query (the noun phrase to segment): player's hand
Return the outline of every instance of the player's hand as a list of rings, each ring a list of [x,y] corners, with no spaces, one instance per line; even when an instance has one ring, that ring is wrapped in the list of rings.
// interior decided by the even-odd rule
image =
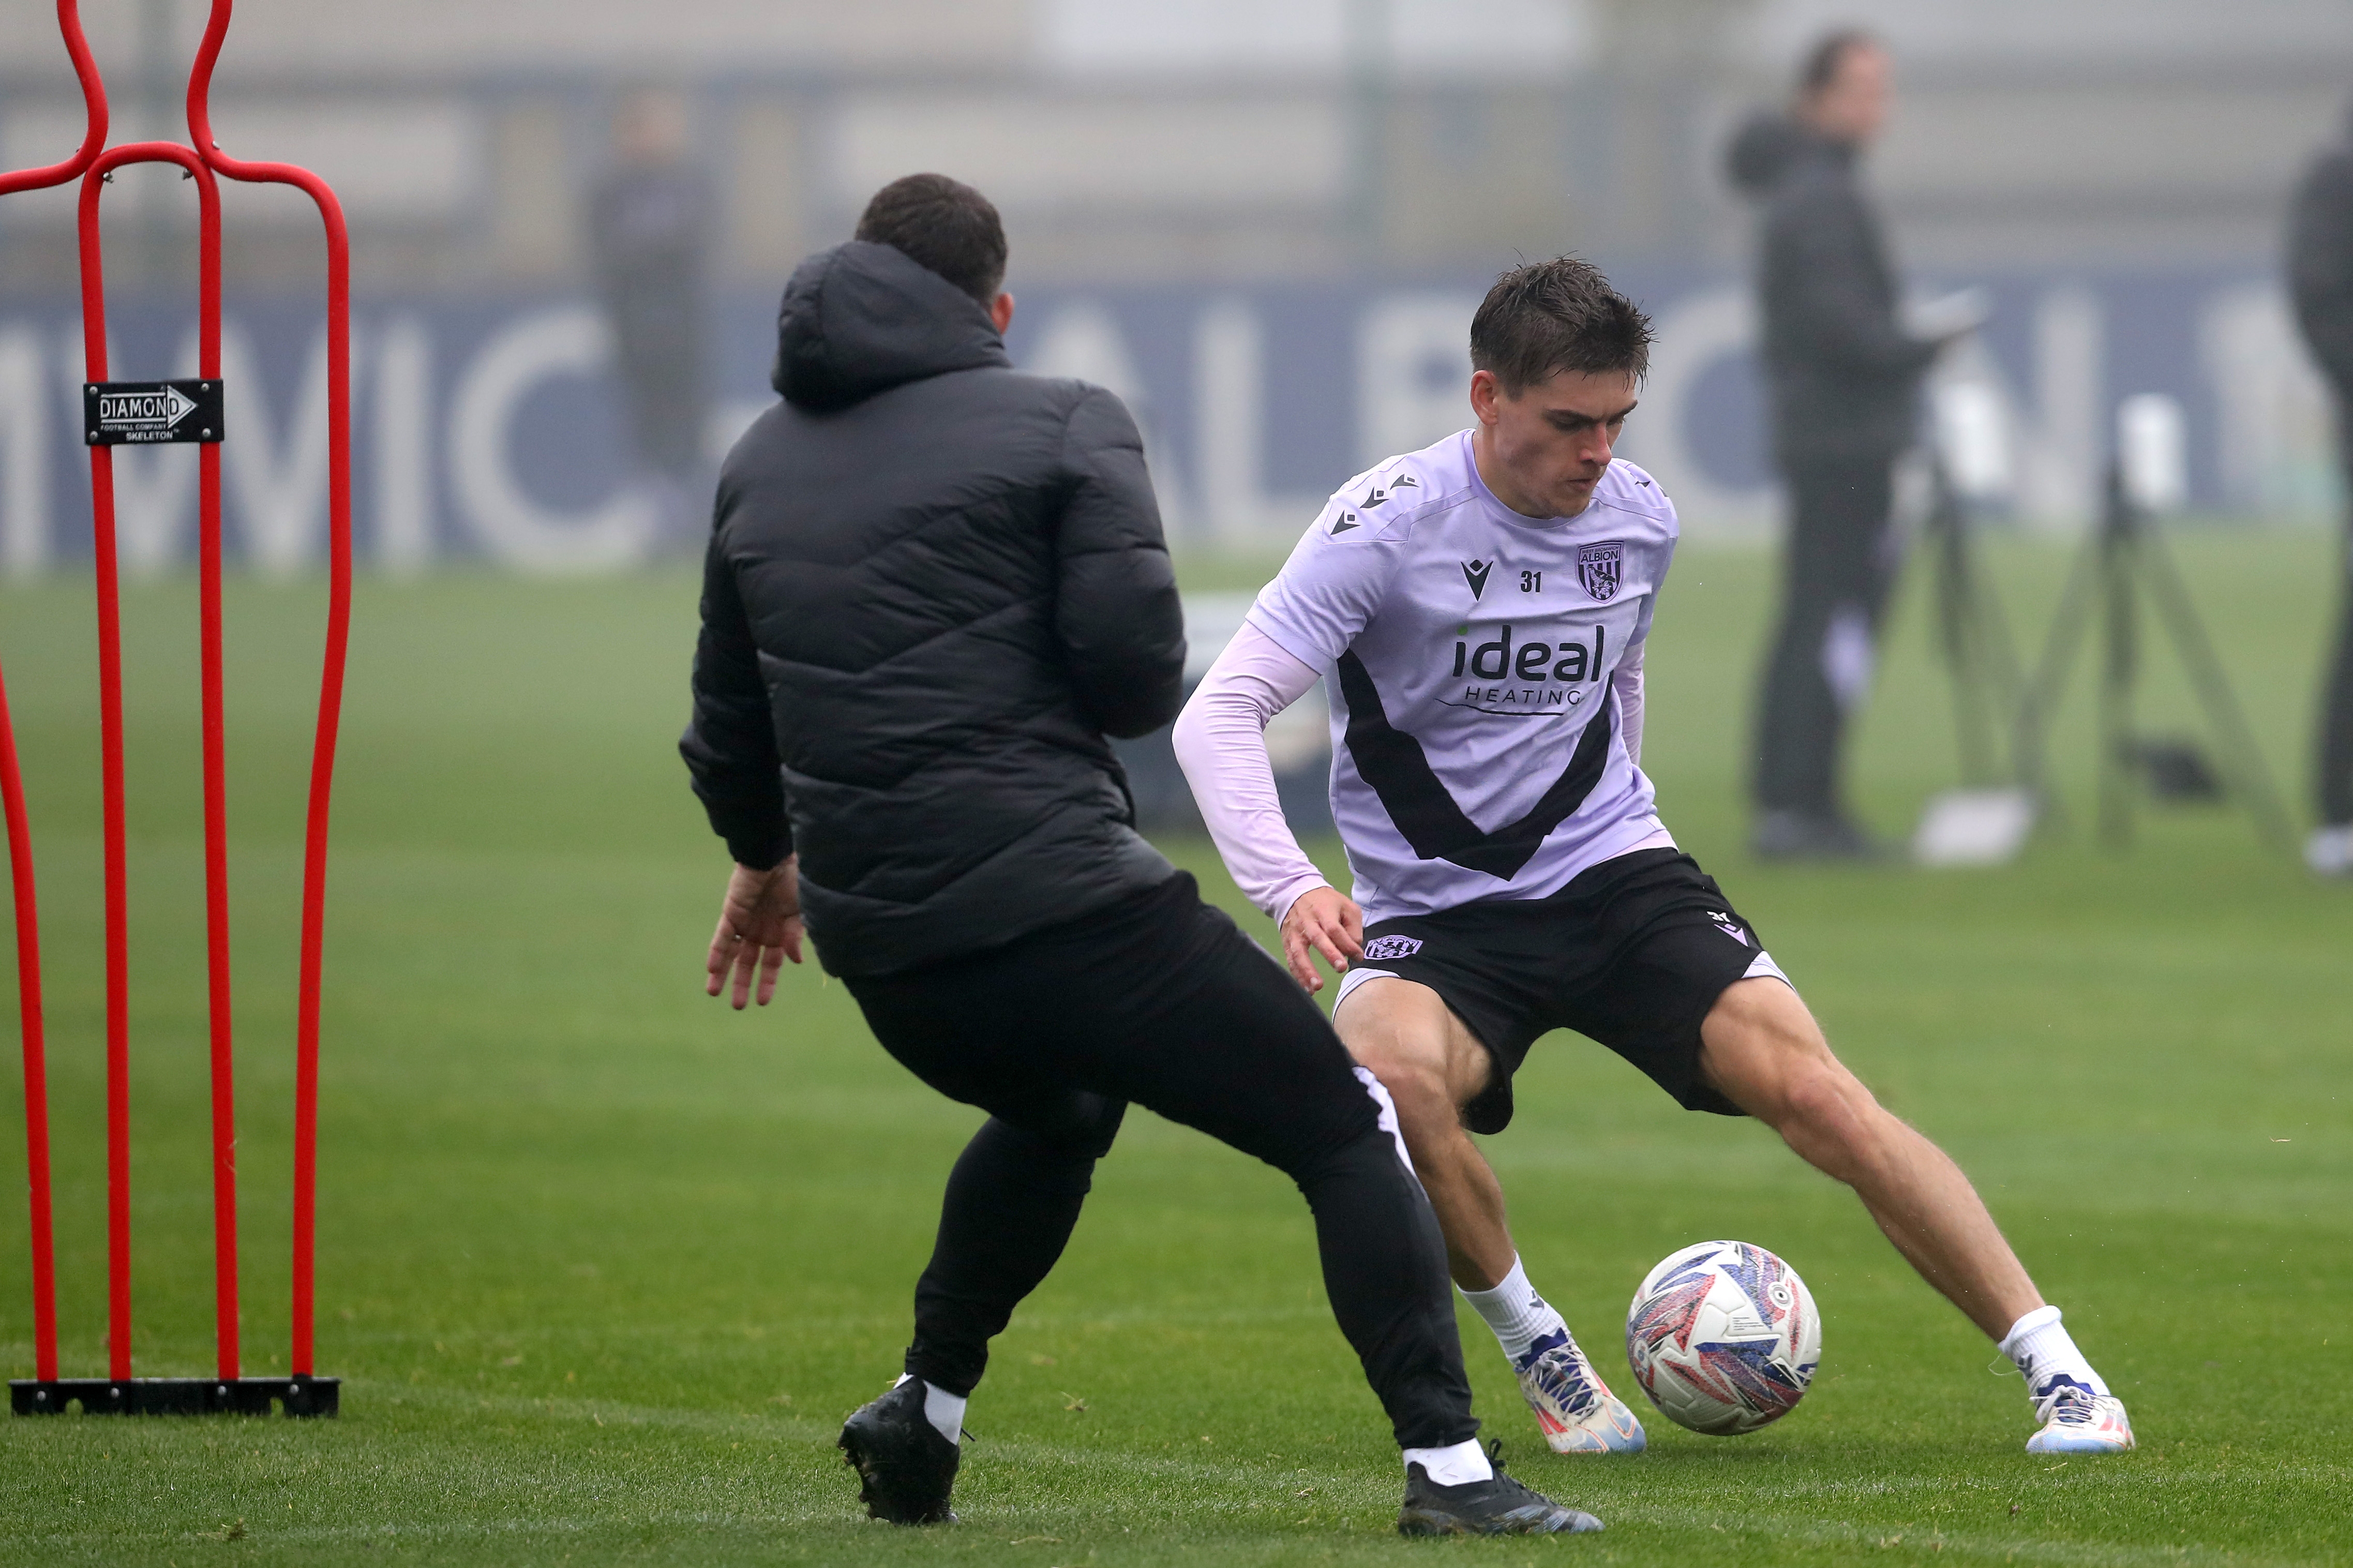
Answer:
[[[771,1002],[782,960],[801,963],[805,927],[798,897],[797,857],[789,857],[773,869],[758,870],[737,864],[732,872],[708,957],[706,995],[719,996],[732,976],[732,1006],[741,1011],[753,997],[754,972],[757,975],[756,1002],[764,1007]]]
[[[1320,954],[1335,973],[1345,972],[1350,960],[1362,958],[1363,914],[1357,904],[1331,887],[1324,885],[1300,896],[1286,913],[1280,929],[1284,957],[1291,973],[1310,994],[1322,990],[1324,982],[1311,962],[1310,952]]]

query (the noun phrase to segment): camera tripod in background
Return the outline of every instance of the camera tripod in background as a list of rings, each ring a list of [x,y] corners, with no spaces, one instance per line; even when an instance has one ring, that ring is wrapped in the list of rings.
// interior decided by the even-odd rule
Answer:
[[[2102,840],[2119,848],[2132,841],[2135,784],[2144,783],[2157,798],[2186,801],[2234,799],[2248,810],[2264,841],[2292,852],[2295,838],[2285,808],[2211,642],[2148,507],[2135,499],[2119,459],[2107,469],[2102,517],[2072,566],[2040,665],[2017,708],[2012,754],[2018,785],[2056,816],[2056,796],[2048,785],[2047,732],[2095,614],[2100,626],[2102,650],[2098,710],[2098,825]],[[2140,599],[2147,595],[2190,682],[2221,759],[2218,765],[2192,741],[2147,737],[2135,728],[2135,699],[2143,664]]]

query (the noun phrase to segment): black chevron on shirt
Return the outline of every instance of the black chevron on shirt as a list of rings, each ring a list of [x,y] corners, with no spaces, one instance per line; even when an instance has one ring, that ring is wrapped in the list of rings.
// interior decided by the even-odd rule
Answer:
[[[1607,702],[1585,726],[1562,773],[1525,816],[1490,833],[1482,833],[1461,808],[1433,770],[1419,739],[1390,725],[1377,690],[1363,663],[1352,650],[1342,654],[1336,666],[1349,716],[1344,739],[1359,775],[1371,786],[1407,842],[1422,860],[1439,858],[1509,881],[1534,856],[1545,838],[1583,804],[1606,770],[1613,719]]]

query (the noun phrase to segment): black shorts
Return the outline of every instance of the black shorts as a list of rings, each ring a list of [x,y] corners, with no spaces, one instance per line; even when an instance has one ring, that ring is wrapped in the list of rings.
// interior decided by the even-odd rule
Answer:
[[[1558,893],[1538,900],[1482,901],[1430,914],[1385,920],[1366,928],[1364,958],[1355,970],[1395,975],[1432,988],[1489,1050],[1491,1085],[1463,1110],[1464,1124],[1480,1134],[1501,1131],[1514,1115],[1512,1079],[1536,1037],[1556,1027],[1578,1032],[1614,1050],[1688,1109],[1737,1116],[1745,1113],[1703,1079],[1700,1065],[1702,1023],[1725,988],[1752,973],[1778,975],[1754,927],[1735,910],[1714,879],[1680,850],[1662,848],[1631,853],[1588,868]]]

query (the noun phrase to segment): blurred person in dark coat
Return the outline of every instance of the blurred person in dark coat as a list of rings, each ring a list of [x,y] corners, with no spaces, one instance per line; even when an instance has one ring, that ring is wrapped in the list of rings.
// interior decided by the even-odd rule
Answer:
[[[639,480],[653,493],[664,542],[700,535],[697,495],[707,484],[705,350],[712,198],[706,180],[690,161],[685,107],[673,93],[648,90],[628,98],[613,121],[612,162],[591,199],[589,235],[597,295],[611,333],[614,361],[624,392]]]
[[[2296,190],[2290,227],[2288,264],[2295,306],[2305,338],[2336,395],[2341,459],[2346,472],[2348,507],[2353,507],[2353,117],[2340,138],[2314,160]],[[2343,609],[2326,683],[2317,741],[2317,789],[2320,826],[2307,845],[2307,861],[2315,871],[2332,876],[2353,876],[2353,513],[2348,513],[2348,535],[2341,563]]]
[[[1735,136],[1727,162],[1733,184],[1760,205],[1760,243],[1757,274],[1775,458],[1788,488],[1791,518],[1781,619],[1765,669],[1753,787],[1757,854],[1784,858],[1869,857],[1875,847],[1846,814],[1838,781],[1844,719],[1868,690],[1876,635],[1900,557],[1891,523],[1894,461],[1914,438],[1917,387],[1945,340],[1913,336],[1898,322],[1899,290],[1875,216],[1857,182],[1856,163],[1887,121],[1892,97],[1890,56],[1871,35],[1845,30],[1823,38],[1808,56],[1791,109],[1756,117]]]

